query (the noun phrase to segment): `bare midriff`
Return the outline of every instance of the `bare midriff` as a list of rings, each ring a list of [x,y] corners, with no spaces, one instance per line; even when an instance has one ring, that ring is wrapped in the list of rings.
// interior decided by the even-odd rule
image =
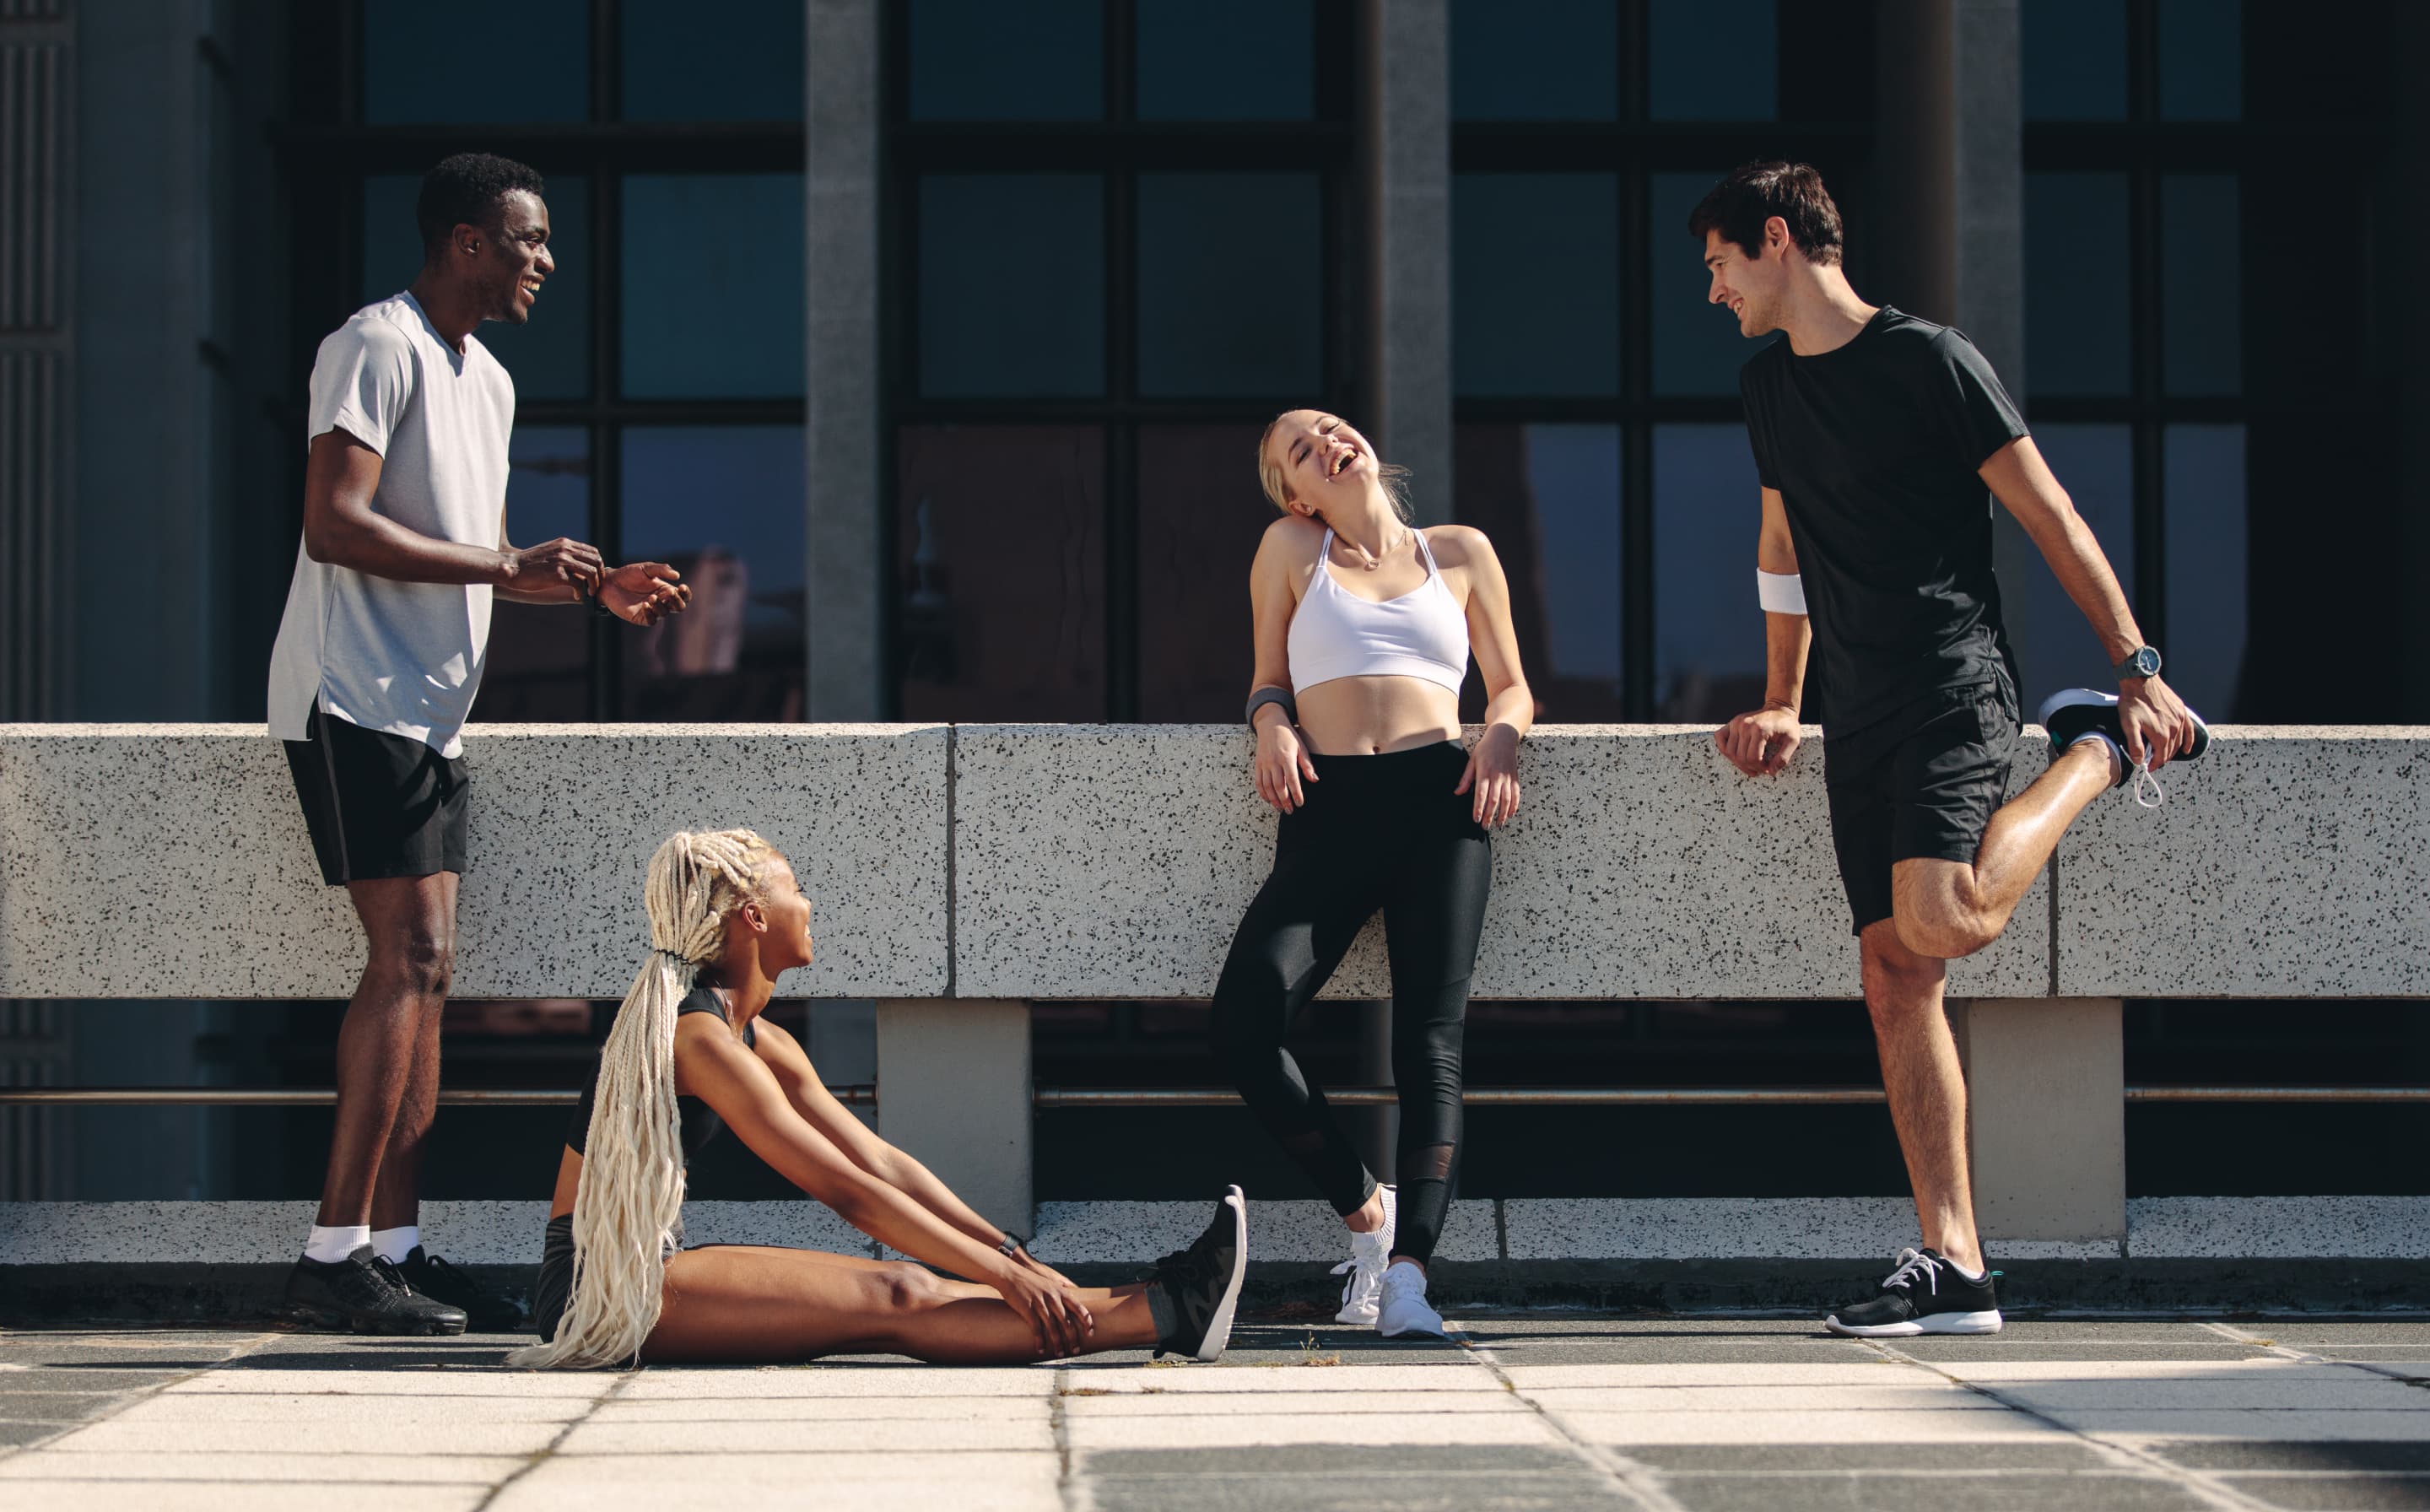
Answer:
[[[1388,754],[1461,738],[1456,692],[1420,678],[1403,675],[1335,677],[1296,695],[1298,723],[1315,755],[1357,756]]]
[[[552,1201],[550,1216],[552,1220],[571,1213],[574,1207],[585,1158],[569,1146],[563,1149],[559,1170]]]

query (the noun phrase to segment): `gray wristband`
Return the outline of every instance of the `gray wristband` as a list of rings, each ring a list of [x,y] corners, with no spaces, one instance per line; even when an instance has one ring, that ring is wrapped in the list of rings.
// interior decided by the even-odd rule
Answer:
[[[1263,706],[1270,704],[1279,706],[1284,711],[1287,721],[1296,724],[1295,698],[1289,690],[1270,686],[1257,689],[1249,697],[1244,712],[1244,718],[1254,733],[1257,727],[1255,723],[1257,710]]]

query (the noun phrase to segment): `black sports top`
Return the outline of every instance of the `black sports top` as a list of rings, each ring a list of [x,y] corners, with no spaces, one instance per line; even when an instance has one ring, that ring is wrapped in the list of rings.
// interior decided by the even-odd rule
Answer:
[[[723,1119],[701,1099],[688,1094],[677,1097],[679,1140],[685,1165],[724,1128]],[[569,1123],[565,1143],[577,1154],[585,1154],[588,1129],[593,1112],[601,1056],[594,1055],[593,1073]],[[721,1000],[707,988],[694,987],[678,1006],[676,1014],[707,1013],[730,1022]],[[756,1046],[756,1022],[744,1027],[741,1041],[747,1046]]]

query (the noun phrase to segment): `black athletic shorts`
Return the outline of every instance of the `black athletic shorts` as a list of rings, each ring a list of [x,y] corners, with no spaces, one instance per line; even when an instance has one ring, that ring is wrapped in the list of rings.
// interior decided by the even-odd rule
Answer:
[[[1972,862],[1991,815],[2004,803],[2022,722],[2013,691],[2003,683],[1942,690],[1848,736],[1827,735],[1822,746],[1834,846],[1856,932],[1892,916],[1892,869],[1898,861],[1918,857]]]
[[[445,757],[420,740],[367,730],[314,706],[308,720],[311,739],[282,741],[322,872],[330,886],[369,879],[421,876],[466,871],[468,771],[462,759]]]

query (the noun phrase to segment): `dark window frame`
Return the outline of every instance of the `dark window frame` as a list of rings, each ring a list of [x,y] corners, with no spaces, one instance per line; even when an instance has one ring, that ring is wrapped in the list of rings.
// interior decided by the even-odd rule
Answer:
[[[1106,719],[1133,723],[1140,719],[1139,580],[1139,427],[1158,424],[1264,424],[1279,407],[1274,396],[1149,397],[1137,392],[1137,184],[1140,174],[1178,171],[1315,173],[1324,208],[1319,262],[1325,278],[1320,390],[1292,400],[1341,408],[1356,389],[1354,323],[1358,311],[1355,248],[1360,234],[1344,208],[1358,176],[1356,125],[1343,101],[1320,91],[1314,119],[1284,122],[1142,121],[1136,116],[1136,0],[1105,0],[1106,114],[1101,120],[1044,122],[922,121],[909,117],[908,6],[885,6],[882,44],[882,202],[879,234],[881,360],[880,512],[885,702],[890,717],[899,718],[907,660],[901,627],[899,447],[906,428],[938,424],[1091,424],[1104,432]],[[929,397],[919,390],[918,186],[926,174],[986,173],[1093,173],[1104,183],[1106,392],[1096,397]],[[1310,38],[1349,34],[1354,8],[1347,0],[1311,0]]]
[[[590,0],[591,118],[587,122],[491,124],[457,122],[372,125],[364,124],[364,0],[333,6],[298,8],[291,32],[293,113],[274,139],[295,202],[320,210],[292,217],[290,371],[297,376],[289,407],[295,424],[305,423],[304,383],[320,339],[362,306],[364,183],[372,177],[421,173],[451,152],[485,150],[531,163],[546,176],[584,174],[591,187],[584,232],[589,246],[591,386],[587,395],[567,399],[517,399],[517,426],[579,428],[589,437],[591,539],[610,560],[620,559],[623,532],[622,435],[628,426],[805,425],[806,398],[630,399],[620,393],[622,182],[626,174],[803,174],[807,130],[804,121],[634,123],[621,121],[623,0]],[[623,638],[616,623],[595,620],[590,624],[588,722],[623,719]],[[298,454],[286,495],[294,528],[300,529],[303,459]]]

